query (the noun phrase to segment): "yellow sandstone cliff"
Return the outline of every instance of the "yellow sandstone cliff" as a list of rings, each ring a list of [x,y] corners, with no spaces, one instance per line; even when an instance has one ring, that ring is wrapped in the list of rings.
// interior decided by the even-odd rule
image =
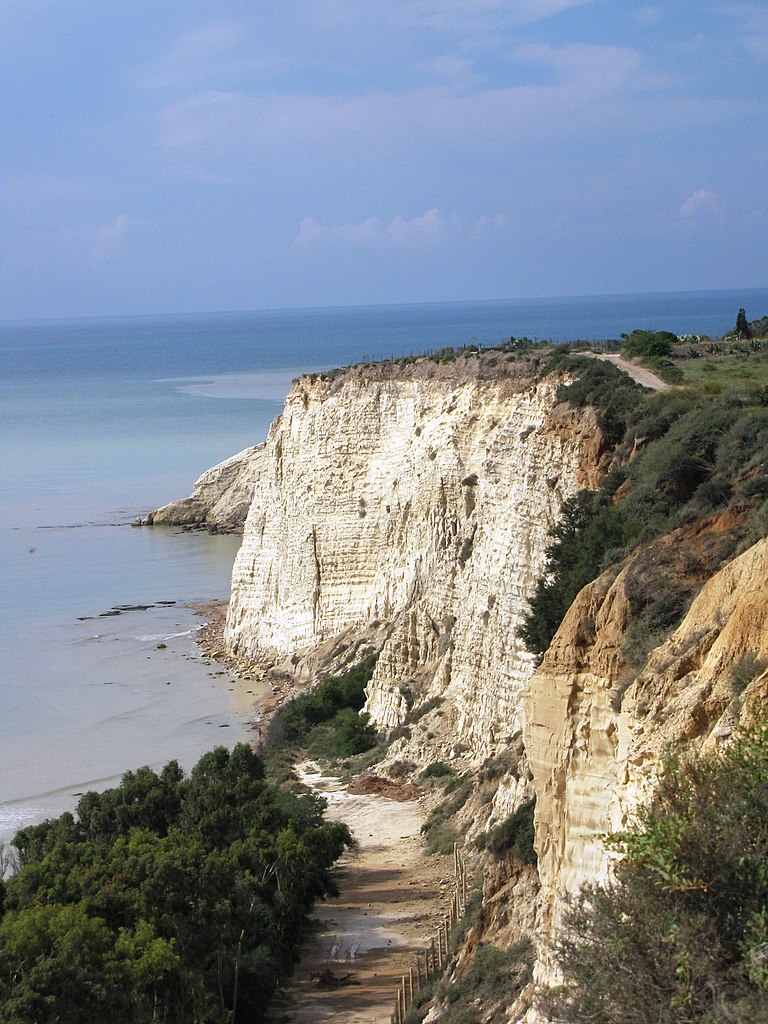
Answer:
[[[750,720],[758,709],[768,707],[768,671],[762,668],[768,655],[768,541],[762,540],[723,567],[705,584],[677,630],[652,653],[636,677],[620,654],[628,615],[625,585],[631,562],[614,580],[608,572],[579,593],[530,684],[526,705],[525,745],[537,792],[536,831],[542,910],[537,927],[540,946],[538,981],[545,983],[555,980],[550,953],[560,927],[565,896],[576,893],[585,882],[607,879],[611,860],[600,836],[628,825],[637,806],[651,795],[667,749],[705,748],[728,741],[737,723]],[[746,670],[755,665],[754,677]]]

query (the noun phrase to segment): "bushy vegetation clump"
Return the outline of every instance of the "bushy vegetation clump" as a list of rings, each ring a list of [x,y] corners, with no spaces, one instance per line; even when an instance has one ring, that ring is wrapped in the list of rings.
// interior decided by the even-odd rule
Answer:
[[[369,715],[359,713],[365,702],[365,687],[371,678],[375,664],[375,658],[370,658],[340,675],[325,678],[315,690],[286,702],[279,711],[277,728],[271,744],[272,751],[288,748],[307,750],[312,756],[342,758],[362,753],[372,748],[376,742],[376,732],[369,724]]]
[[[314,902],[336,891],[329,869],[352,839],[344,824],[323,822],[324,801],[313,795],[284,794],[265,782],[263,764],[246,744],[229,751],[221,746],[202,757],[187,778],[174,761],[157,774],[147,767],[126,774],[118,788],[82,796],[76,812],[21,830],[15,839],[21,869],[7,881],[0,911],[0,1019],[11,1024],[74,1022],[78,1024],[136,1024],[147,1021],[200,1024],[261,1020],[276,984],[291,972],[306,917]]]
[[[611,884],[587,886],[573,903],[567,918],[567,935],[558,952],[565,983],[548,1008],[554,1019],[580,1024],[694,1024],[751,1024],[768,1020],[768,724],[764,721],[721,755],[671,759],[657,794],[632,829],[609,838],[609,843],[623,855]]]
[[[569,356],[568,346],[561,346],[556,349],[549,362],[548,371],[564,370],[577,375],[571,383],[560,385],[557,394],[558,401],[566,401],[576,408],[590,406],[596,409],[599,424],[610,444],[617,444],[624,435],[629,414],[635,408],[643,393],[642,387],[611,363],[582,356]]]
[[[651,358],[667,357],[672,354],[674,345],[678,344],[679,338],[673,332],[636,329],[629,334],[623,337],[622,353],[628,357]]]
[[[537,864],[537,856],[534,845],[535,832],[534,823],[535,798],[523,803],[510,815],[494,827],[484,841],[485,848],[498,857],[509,852],[521,864]]]

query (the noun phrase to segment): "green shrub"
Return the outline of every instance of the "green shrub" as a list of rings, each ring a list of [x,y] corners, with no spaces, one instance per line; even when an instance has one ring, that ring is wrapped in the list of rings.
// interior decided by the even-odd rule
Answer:
[[[534,825],[535,798],[521,805],[508,817],[494,827],[487,839],[486,846],[489,851],[498,856],[508,852],[512,853],[516,860],[524,864],[536,864],[537,858],[534,843],[535,834]]]
[[[422,772],[419,778],[426,779],[435,779],[448,777],[454,774],[453,768],[448,764],[441,760],[437,760],[428,764]]]
[[[529,651],[542,656],[580,588],[595,579],[606,565],[631,552],[636,546],[695,518],[727,508],[744,499],[751,503],[739,509],[721,557],[731,557],[741,537],[743,545],[765,535],[768,517],[764,503],[768,495],[768,411],[733,389],[714,399],[688,393],[661,393],[633,399],[634,405],[621,413],[627,430],[616,456],[627,461],[607,474],[599,491],[581,493],[563,503],[559,522],[551,531],[545,568],[529,601],[529,609],[518,632]],[[640,661],[653,640],[663,635],[684,610],[685,602],[658,574],[653,580],[653,608],[650,599],[633,608],[634,621],[624,648],[634,662]],[[575,401],[604,401],[590,374],[586,373],[570,390]],[[686,583],[682,588],[687,599],[691,593]]]
[[[261,1021],[277,984],[291,974],[307,915],[316,900],[337,893],[330,868],[352,840],[346,825],[323,822],[323,798],[281,793],[265,781],[263,763],[245,743],[230,751],[219,746],[202,757],[187,778],[173,761],[158,775],[146,767],[126,774],[120,786],[80,798],[77,820],[71,813],[21,830],[15,838],[22,867],[8,882],[0,918],[0,1020],[10,1022],[109,1022],[125,1024],[151,1020],[182,1024],[192,1021]]]
[[[673,346],[679,342],[678,336],[668,331],[634,330],[625,338],[622,348],[623,354],[630,357],[649,358],[667,357],[672,354]]]
[[[534,594],[529,601],[529,609],[518,631],[528,650],[541,655],[548,647],[567,610],[580,590],[597,576],[607,553],[623,546],[633,534],[636,525],[631,521],[625,521],[620,510],[599,492],[582,491],[573,498],[566,500],[562,507],[560,520],[550,532],[553,542],[546,548],[547,560],[544,573],[538,582]]]
[[[296,746],[306,741],[313,728],[332,719],[344,708],[359,712],[365,701],[365,687],[370,680],[375,666],[375,658],[370,658],[339,676],[325,678],[313,692],[299,696],[285,703],[278,713],[280,743]]]
[[[344,758],[365,752],[373,748],[376,744],[376,731],[369,723],[371,717],[367,714],[360,714],[349,707],[339,711],[329,723],[330,729],[327,754],[337,758]]]
[[[611,444],[617,443],[624,436],[628,418],[642,397],[643,389],[626,374],[611,364],[604,361],[582,357],[565,360],[559,352],[551,363],[551,368],[562,372],[563,368],[569,372],[578,374],[577,379],[568,385],[558,387],[557,398],[575,407],[593,406],[597,411],[599,423]]]
[[[505,1010],[520,994],[525,985],[530,981],[533,949],[529,940],[524,939],[505,949],[486,943],[479,945],[472,961],[465,971],[444,990],[446,1008],[441,1013],[439,1019],[446,1024],[479,1024],[480,1020],[498,1022],[507,1021]]]

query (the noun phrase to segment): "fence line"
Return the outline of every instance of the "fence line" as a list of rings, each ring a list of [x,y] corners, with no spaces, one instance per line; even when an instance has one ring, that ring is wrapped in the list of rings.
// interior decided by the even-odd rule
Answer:
[[[455,889],[449,906],[449,910],[430,939],[430,947],[416,953],[414,962],[408,969],[408,974],[404,974],[396,991],[394,1002],[394,1010],[390,1018],[391,1024],[403,1024],[406,1015],[420,989],[435,975],[441,974],[448,961],[450,932],[464,914],[467,902],[467,880],[465,863],[460,853],[458,843],[454,843],[454,857]]]

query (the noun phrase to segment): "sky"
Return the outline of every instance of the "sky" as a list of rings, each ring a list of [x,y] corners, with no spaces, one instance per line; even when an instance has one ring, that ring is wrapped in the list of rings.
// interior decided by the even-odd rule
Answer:
[[[768,284],[768,2],[582,0],[216,0],[0,0],[1,113],[0,152],[0,315],[2,319],[262,309],[756,287]]]

